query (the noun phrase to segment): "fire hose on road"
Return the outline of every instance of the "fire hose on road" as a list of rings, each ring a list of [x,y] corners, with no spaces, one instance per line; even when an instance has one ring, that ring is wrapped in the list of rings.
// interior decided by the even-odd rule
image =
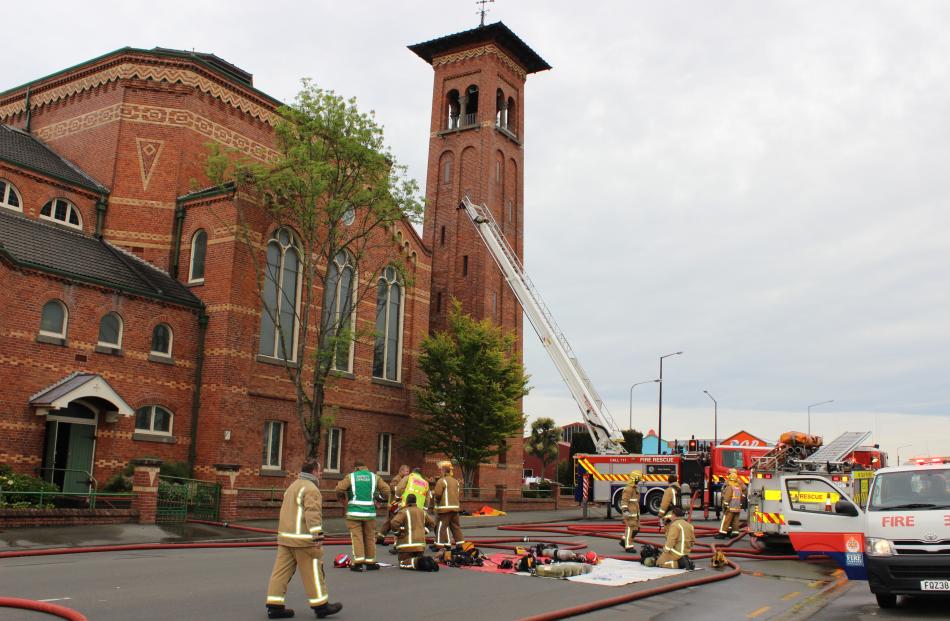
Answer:
[[[672,583],[523,618],[521,621],[544,621],[566,618],[677,590],[732,578],[742,573],[741,567],[727,558],[729,569],[700,577],[676,581]],[[114,545],[0,552],[0,559],[7,558],[89,553],[152,550],[276,547],[276,541],[245,541],[241,542],[218,542]],[[621,524],[559,523],[501,525],[497,530],[524,533],[541,533],[568,536],[594,537],[618,540],[623,528]],[[694,547],[698,552],[689,556],[694,560],[709,559],[718,551],[728,550],[730,557],[763,560],[790,560],[799,558],[794,555],[766,555],[753,548],[731,548],[748,533],[743,533],[719,545],[697,541]],[[23,608],[49,614],[73,621],[87,621],[86,617],[77,611],[45,602],[13,598],[0,598],[0,607]],[[524,545],[524,538],[516,536],[503,537],[469,537],[478,547],[512,551]],[[646,539],[642,535],[663,534],[656,517],[641,521],[641,535],[635,539],[637,543],[663,546],[662,542]],[[276,534],[275,530],[204,520],[190,520],[191,522],[269,535]],[[583,541],[531,537],[533,543],[557,544],[560,549],[581,550],[588,547]],[[719,531],[714,527],[694,525],[697,538],[711,536]],[[323,545],[350,545],[350,537],[325,537]],[[638,561],[641,557],[634,555],[605,555],[619,560]]]

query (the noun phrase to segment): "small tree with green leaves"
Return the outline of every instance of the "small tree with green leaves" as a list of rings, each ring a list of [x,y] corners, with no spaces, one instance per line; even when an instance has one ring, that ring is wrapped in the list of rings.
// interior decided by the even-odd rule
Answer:
[[[318,457],[322,429],[331,416],[325,397],[328,380],[335,370],[346,371],[351,363],[351,345],[355,340],[376,338],[374,329],[360,329],[354,318],[364,299],[374,299],[382,282],[401,287],[411,284],[401,250],[393,240],[392,227],[403,221],[419,222],[423,209],[417,186],[385,146],[383,132],[372,113],[362,113],[354,101],[318,88],[306,79],[292,104],[278,108],[275,130],[277,158],[269,163],[253,162],[212,143],[205,172],[216,184],[236,183],[238,190],[254,200],[234,202],[237,206],[236,237],[243,242],[253,269],[262,311],[260,354],[281,364],[294,389],[296,410],[308,460]],[[223,217],[230,227],[233,216],[230,212]]]
[[[544,477],[547,470],[547,465],[556,461],[558,456],[558,442],[560,438],[560,429],[552,418],[542,417],[532,422],[529,436],[525,442],[524,448],[525,452],[538,458],[542,465],[541,476]]]
[[[448,316],[448,330],[431,335],[422,342],[419,365],[426,377],[426,384],[416,390],[420,421],[418,432],[412,442],[413,446],[427,452],[444,454],[459,464],[465,487],[472,488],[477,467],[495,455],[509,437],[522,434],[524,422],[518,401],[529,392],[528,377],[515,351],[515,336],[505,332],[488,320],[476,320],[462,313],[460,304],[455,300]]]

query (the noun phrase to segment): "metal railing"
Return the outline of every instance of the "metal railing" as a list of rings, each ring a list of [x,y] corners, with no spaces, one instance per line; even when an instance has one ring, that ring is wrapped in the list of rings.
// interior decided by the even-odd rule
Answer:
[[[471,126],[476,124],[476,119],[477,113],[468,113],[463,115],[462,122],[462,126]]]
[[[88,471],[79,469],[75,469],[48,467],[40,467],[36,469],[36,471],[41,479],[45,480],[52,483],[53,476],[56,472],[60,472],[64,473],[64,477],[68,473],[75,473],[86,476],[94,492],[98,490],[98,483],[95,477]],[[45,472],[50,474],[49,478],[45,477]]]
[[[0,503],[6,502],[12,504],[18,502],[17,498],[37,498],[30,503],[38,506],[34,508],[43,508],[47,504],[54,504],[55,499],[70,499],[85,500],[84,505],[89,509],[96,509],[99,503],[107,504],[106,508],[115,509],[128,508],[135,494],[131,493],[97,492],[67,492],[43,490],[23,491],[6,491],[0,488]]]

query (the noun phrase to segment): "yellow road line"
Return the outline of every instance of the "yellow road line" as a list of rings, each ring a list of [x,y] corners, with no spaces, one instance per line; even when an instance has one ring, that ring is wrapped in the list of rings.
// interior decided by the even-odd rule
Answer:
[[[781,598],[782,601],[788,601],[800,595],[800,592],[796,591],[787,594],[782,597]]]
[[[770,610],[772,608],[769,606],[764,606],[760,608],[753,611],[746,615],[746,618],[754,618],[759,616]]]

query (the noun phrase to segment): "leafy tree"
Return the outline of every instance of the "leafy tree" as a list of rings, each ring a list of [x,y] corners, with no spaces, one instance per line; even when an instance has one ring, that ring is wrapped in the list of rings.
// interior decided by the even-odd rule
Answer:
[[[542,417],[532,422],[530,434],[524,445],[525,452],[538,458],[542,464],[541,477],[545,476],[548,464],[556,461],[558,456],[558,442],[560,438],[560,429],[552,418]]]
[[[514,351],[515,339],[488,320],[478,321],[462,313],[460,304],[455,300],[448,316],[448,330],[431,335],[422,342],[419,365],[426,377],[426,384],[416,390],[420,419],[419,431],[412,441],[413,446],[427,452],[441,453],[458,462],[466,487],[472,487],[477,467],[498,451],[508,437],[522,434],[524,423],[518,400],[528,393],[528,377]]]
[[[294,387],[296,415],[299,421],[308,460],[318,456],[322,428],[332,417],[324,396],[333,370],[348,362],[352,341],[373,338],[372,330],[358,330],[354,315],[365,299],[374,300],[381,275],[400,276],[403,287],[410,282],[397,245],[392,240],[392,227],[401,221],[419,221],[423,210],[417,187],[385,146],[382,128],[371,113],[362,113],[354,101],[317,87],[306,79],[293,104],[279,108],[275,131],[277,158],[266,164],[247,160],[212,143],[205,172],[217,184],[235,182],[248,201],[237,200],[237,237],[243,242],[253,268],[262,310],[274,325],[273,355]],[[284,239],[291,248],[297,275],[289,287],[266,235],[277,225],[294,231]],[[233,215],[227,214],[224,220],[233,227]],[[350,288],[351,296],[336,293]]]
[[[624,438],[623,445],[627,452],[633,454],[638,454],[642,452],[643,433],[632,429],[622,430]]]

